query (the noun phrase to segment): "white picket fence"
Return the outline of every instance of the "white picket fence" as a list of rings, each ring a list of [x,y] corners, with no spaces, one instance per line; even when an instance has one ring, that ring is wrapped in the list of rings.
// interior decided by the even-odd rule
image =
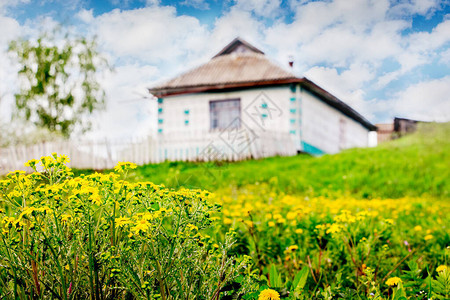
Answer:
[[[43,143],[30,146],[17,146],[6,148],[0,148],[0,174],[5,174],[10,171],[15,170],[32,171],[24,167],[24,162],[33,159],[38,159],[43,156],[49,155],[53,152],[67,155],[71,161],[68,165],[73,168],[102,170],[113,168],[120,161],[129,161],[141,165],[166,161],[205,161],[218,160],[235,161],[254,158],[260,158],[274,156],[287,156],[296,154],[296,149],[293,141],[289,134],[281,134],[277,132],[263,131],[259,132],[247,131],[219,131],[217,132],[169,133],[159,137],[150,137],[132,140],[111,140],[79,141],[75,140]]]

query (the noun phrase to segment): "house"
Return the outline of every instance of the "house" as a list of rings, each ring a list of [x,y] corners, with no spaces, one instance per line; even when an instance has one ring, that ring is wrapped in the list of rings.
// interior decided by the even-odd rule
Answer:
[[[149,92],[158,98],[158,138],[161,142],[160,156],[167,159],[192,159],[207,154],[218,156],[205,159],[227,158],[238,159],[242,156],[255,157],[263,157],[277,155],[292,155],[302,151],[313,154],[336,153],[343,149],[368,146],[368,133],[377,128],[349,106],[325,90],[306,78],[299,78],[289,71],[271,62],[263,52],[240,38],[236,38],[206,63],[184,73],[162,84],[150,88]]]

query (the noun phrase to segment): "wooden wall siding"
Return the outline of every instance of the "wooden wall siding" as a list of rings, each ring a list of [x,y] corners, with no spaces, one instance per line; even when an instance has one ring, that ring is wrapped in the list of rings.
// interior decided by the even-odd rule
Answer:
[[[296,154],[296,148],[289,134],[281,134],[277,132],[262,131],[244,134],[244,139],[233,139],[234,132],[230,133],[231,139],[225,132],[196,132],[189,134],[182,132],[178,134],[173,133],[168,137],[157,139],[150,137],[145,139],[122,141],[101,140],[97,141],[55,142],[44,143],[30,146],[21,146],[5,148],[0,148],[0,174],[4,175],[11,171],[18,170],[33,171],[24,167],[24,163],[31,159],[38,159],[43,156],[49,155],[53,152],[67,155],[71,160],[69,167],[80,169],[91,169],[100,170],[113,168],[119,161],[129,161],[141,165],[152,163],[159,163],[166,160],[175,161],[196,161],[219,160],[236,161],[253,158],[261,158],[279,155],[288,156]],[[220,134],[224,135],[221,139]]]
[[[359,123],[341,113],[324,102],[318,99],[308,91],[302,89],[302,138],[302,142],[321,150],[326,153],[336,153],[343,149],[358,147],[368,147],[368,130]],[[345,123],[345,130],[342,126],[341,121]]]

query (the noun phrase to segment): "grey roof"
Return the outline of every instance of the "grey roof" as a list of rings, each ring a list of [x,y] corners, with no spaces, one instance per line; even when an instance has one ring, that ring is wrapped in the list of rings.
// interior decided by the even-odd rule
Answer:
[[[240,39],[236,39],[222,50],[208,62],[202,65],[176,77],[162,84],[149,89],[154,96],[176,94],[190,91],[194,88],[219,86],[217,87],[223,87],[232,86],[236,84],[251,83],[264,83],[289,79],[295,79],[296,76],[268,60],[263,52]]]

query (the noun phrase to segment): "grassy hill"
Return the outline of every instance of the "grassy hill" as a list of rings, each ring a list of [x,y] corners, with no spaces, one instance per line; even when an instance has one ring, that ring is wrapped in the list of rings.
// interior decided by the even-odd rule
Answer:
[[[171,187],[176,188],[180,186],[213,190],[238,187],[250,184],[270,183],[275,188],[288,193],[316,196],[324,195],[333,196],[348,194],[360,198],[415,196],[428,195],[436,197],[448,197],[450,192],[450,123],[442,124],[422,124],[416,133],[374,148],[360,149],[351,149],[335,155],[326,155],[319,157],[312,157],[308,155],[300,155],[292,157],[277,157],[232,163],[199,163],[169,162],[139,167],[131,176],[134,180],[148,180]]]

